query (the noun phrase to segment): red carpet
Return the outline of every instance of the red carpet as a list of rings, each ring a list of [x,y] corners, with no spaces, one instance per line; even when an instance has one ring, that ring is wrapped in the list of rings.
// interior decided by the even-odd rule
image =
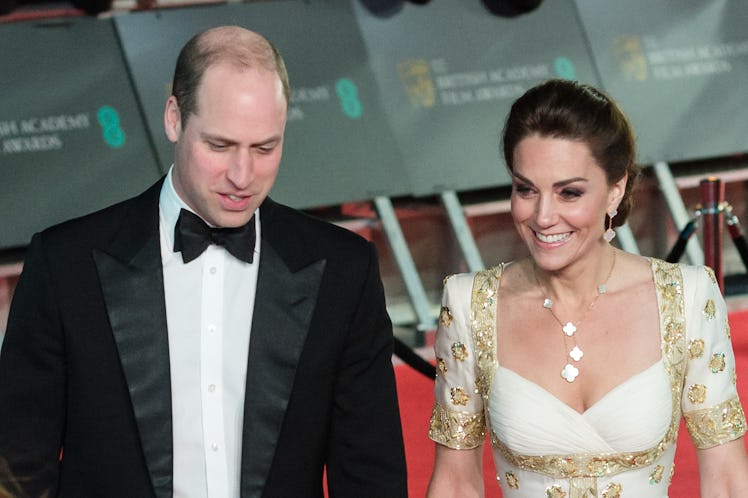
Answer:
[[[434,455],[434,444],[427,437],[428,425],[433,399],[433,381],[405,365],[397,365],[396,372],[408,468],[409,496],[413,498],[424,498],[431,471]],[[691,444],[686,428],[682,426],[679,435],[676,457],[676,471],[668,494],[675,498],[695,498],[699,497],[698,486],[698,474],[695,450]],[[739,395],[745,409],[748,398],[748,310],[729,314],[730,322],[737,366]],[[484,447],[484,473],[486,485],[486,498],[500,498],[502,494],[495,480],[492,457],[487,443]]]

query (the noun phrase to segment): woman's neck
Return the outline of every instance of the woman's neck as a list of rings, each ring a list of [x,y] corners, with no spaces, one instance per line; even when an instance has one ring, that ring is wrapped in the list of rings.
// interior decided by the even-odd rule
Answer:
[[[533,264],[536,279],[544,298],[548,298],[557,303],[563,303],[564,308],[573,309],[586,308],[592,300],[596,298],[601,291],[600,286],[604,286],[603,292],[607,291],[607,285],[614,271],[616,255],[613,247],[606,243],[597,251],[593,254],[589,254],[582,260],[577,261],[574,265],[555,271],[545,271]]]

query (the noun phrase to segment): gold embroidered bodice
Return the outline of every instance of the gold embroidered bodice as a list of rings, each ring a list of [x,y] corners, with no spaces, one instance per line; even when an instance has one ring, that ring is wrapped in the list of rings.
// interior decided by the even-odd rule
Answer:
[[[710,269],[664,263],[652,258],[651,263],[659,308],[662,360],[646,372],[646,378],[632,379],[598,410],[604,414],[567,414],[562,403],[541,392],[539,388],[500,367],[496,357],[496,300],[504,265],[480,272],[453,276],[446,280],[435,349],[438,369],[430,437],[437,442],[453,448],[473,448],[483,443],[487,431],[493,447],[497,471],[506,498],[538,496],[561,497],[666,497],[673,466],[674,448],[682,412],[696,447],[708,447],[738,438],[745,432],[745,418],[735,390],[735,371],[725,305]],[[607,441],[611,432],[595,432],[629,404],[648,400],[647,408],[657,404],[660,408],[640,419],[652,428],[629,427],[630,433],[621,441]],[[546,436],[552,441],[541,449],[532,445],[543,437],[543,430],[576,434],[566,440],[550,431]],[[640,429],[650,436],[646,445],[630,436]],[[630,450],[620,447],[626,444],[640,446]],[[595,415],[601,418],[592,423],[588,420]],[[521,408],[529,412],[516,413]]]

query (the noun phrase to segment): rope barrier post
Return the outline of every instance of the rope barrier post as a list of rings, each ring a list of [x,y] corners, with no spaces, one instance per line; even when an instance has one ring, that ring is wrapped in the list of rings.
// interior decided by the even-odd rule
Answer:
[[[700,181],[700,187],[702,203],[704,258],[705,264],[713,269],[720,289],[724,294],[724,279],[722,263],[724,204],[724,183],[716,177],[710,177]]]

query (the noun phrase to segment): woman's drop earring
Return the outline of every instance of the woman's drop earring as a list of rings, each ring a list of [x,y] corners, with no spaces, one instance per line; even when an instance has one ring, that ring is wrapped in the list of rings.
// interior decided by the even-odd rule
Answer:
[[[610,243],[615,237],[617,233],[613,229],[613,224],[612,219],[617,215],[617,209],[612,209],[608,214],[609,219],[608,226],[607,230],[605,231],[603,236],[606,241]]]

